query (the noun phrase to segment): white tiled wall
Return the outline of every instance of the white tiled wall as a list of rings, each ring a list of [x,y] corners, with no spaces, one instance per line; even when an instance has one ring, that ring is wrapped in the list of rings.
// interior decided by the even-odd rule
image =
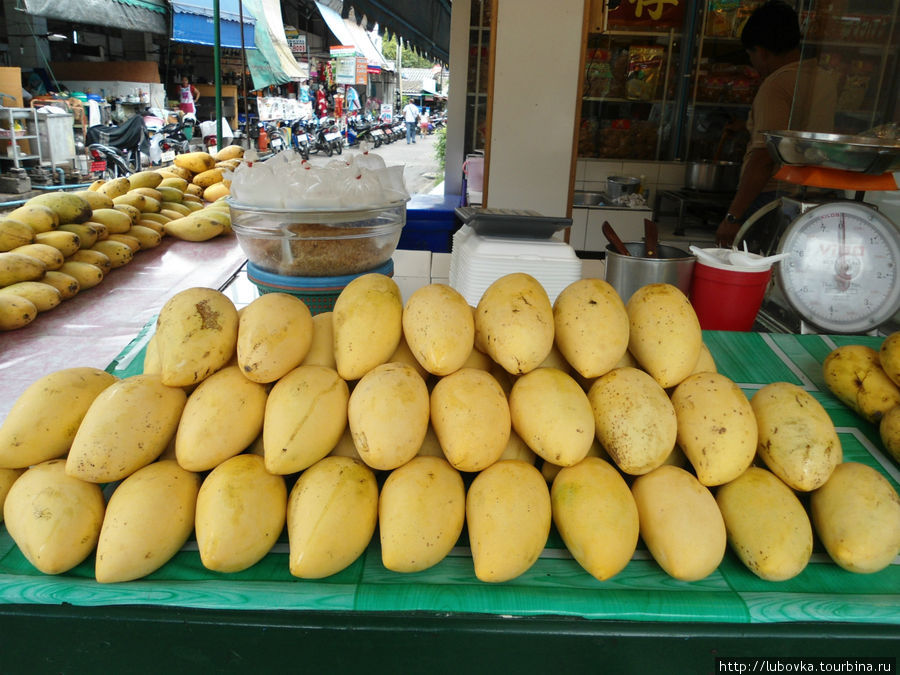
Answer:
[[[648,203],[652,204],[656,194],[660,190],[682,189],[685,183],[685,164],[680,162],[648,162],[644,161],[579,159],[576,163],[576,173],[575,190],[605,191],[607,177],[611,175],[624,175],[642,177],[642,187],[645,193],[649,191]]]

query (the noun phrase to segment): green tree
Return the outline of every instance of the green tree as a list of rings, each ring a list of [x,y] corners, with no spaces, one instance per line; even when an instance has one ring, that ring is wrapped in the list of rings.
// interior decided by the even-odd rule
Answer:
[[[421,56],[405,43],[402,50],[402,67],[407,68],[429,68],[434,64],[430,60]],[[383,40],[382,45],[382,53],[386,59],[390,59],[396,61],[398,43],[396,34],[389,37],[386,35]]]

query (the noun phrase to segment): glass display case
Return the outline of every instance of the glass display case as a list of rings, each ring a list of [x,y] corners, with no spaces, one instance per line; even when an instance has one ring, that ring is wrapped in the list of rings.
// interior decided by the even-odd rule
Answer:
[[[618,0],[591,0],[589,33],[586,48],[578,153],[580,158],[651,160],[741,160],[748,138],[745,132],[731,132],[748,114],[760,80],[739,40],[742,28],[753,10],[762,3],[757,0],[689,0],[659,5]],[[898,0],[800,0],[796,4],[802,25],[801,59],[817,58],[822,67],[833,73],[839,94],[834,132],[853,134],[896,120],[900,105],[898,98]],[[680,12],[664,14],[671,7],[680,8]]]

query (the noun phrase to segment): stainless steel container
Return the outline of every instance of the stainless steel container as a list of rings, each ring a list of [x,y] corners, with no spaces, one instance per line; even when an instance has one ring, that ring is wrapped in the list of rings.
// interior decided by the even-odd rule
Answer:
[[[741,165],[735,162],[713,161],[698,161],[688,162],[686,170],[686,187],[690,189],[707,192],[730,192],[736,190],[739,180]]]
[[[664,245],[658,246],[660,258],[647,258],[644,242],[626,242],[625,245],[631,255],[626,256],[616,252],[610,244],[606,248],[606,267],[605,278],[616,290],[626,304],[632,294],[642,286],[653,283],[667,283],[678,287],[685,295],[689,296],[694,266],[696,259],[692,254],[675,247]]]
[[[639,189],[642,181],[637,177],[612,175],[607,177],[607,195],[610,201],[624,195],[636,193]]]

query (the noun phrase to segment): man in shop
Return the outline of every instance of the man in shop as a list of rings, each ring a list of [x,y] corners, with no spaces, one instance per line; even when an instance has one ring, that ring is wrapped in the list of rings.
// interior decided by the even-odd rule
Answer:
[[[416,127],[419,117],[419,109],[410,98],[403,110],[404,119],[406,127],[406,140],[407,144],[416,143]]]
[[[819,68],[815,59],[801,60],[799,19],[795,9],[782,0],[770,0],[753,12],[743,28],[741,40],[753,66],[763,79],[752,105],[747,121],[750,138],[743,160],[739,183],[726,215],[717,228],[716,241],[719,246],[731,246],[744,221],[765,205],[775,200],[778,186],[773,176],[779,167],[766,147],[764,132],[790,129],[820,132],[832,132],[837,98],[836,86],[831,76]]]

